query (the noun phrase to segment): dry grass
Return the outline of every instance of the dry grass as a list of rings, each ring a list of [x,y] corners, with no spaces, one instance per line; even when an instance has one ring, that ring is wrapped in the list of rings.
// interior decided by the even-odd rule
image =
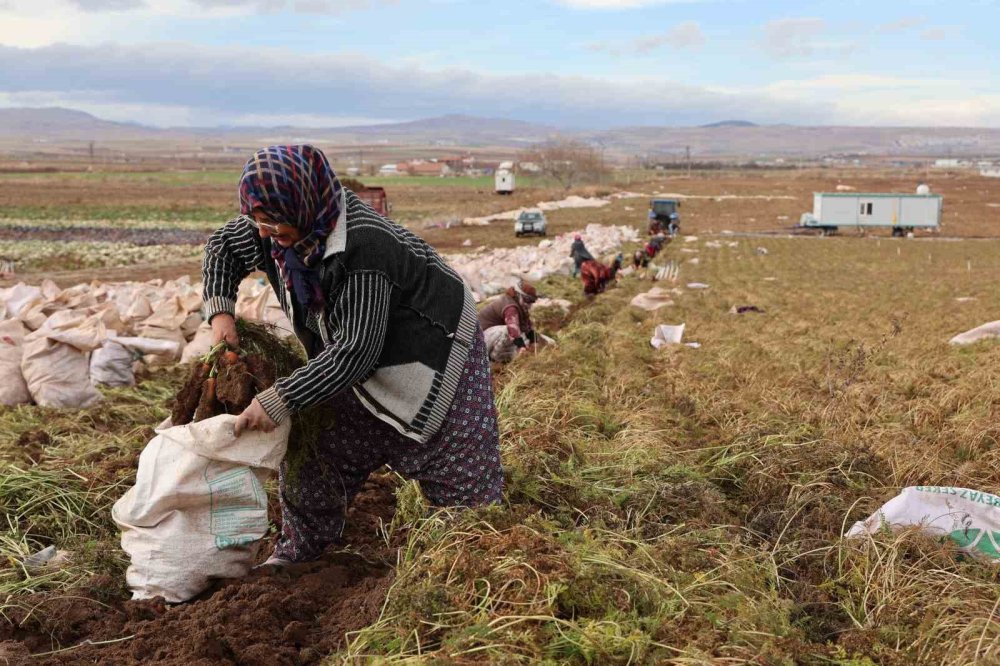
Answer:
[[[701,264],[681,266],[682,281],[707,281],[708,291],[687,290],[676,306],[652,315],[627,307],[629,297],[650,283],[629,282],[578,311],[559,336],[560,347],[505,368],[499,397],[508,480],[508,506],[464,515],[437,515],[413,524],[381,622],[357,635],[341,659],[519,662],[642,663],[958,663],[996,659],[998,576],[991,564],[960,557],[954,548],[910,533],[855,541],[841,540],[842,531],[909,484],[957,484],[988,489],[998,486],[995,369],[1000,347],[988,344],[961,350],[945,345],[950,335],[995,317],[1000,299],[991,285],[1000,275],[995,243],[940,243],[837,239],[745,241],[717,250],[700,247]],[[654,351],[647,345],[653,323],[683,323],[703,348]],[[765,314],[729,315],[732,304],[757,304]],[[570,286],[557,280],[550,292]],[[965,294],[979,300],[956,303]]]
[[[673,244],[667,255],[681,261],[681,282],[705,281],[708,291],[685,290],[674,306],[650,314],[627,306],[631,296],[652,285],[631,278],[559,322],[558,345],[503,369],[498,394],[508,491],[505,506],[462,513],[427,513],[414,484],[402,485],[399,510],[386,536],[404,543],[381,621],[350,637],[349,647],[331,661],[466,663],[717,663],[961,664],[998,662],[998,569],[911,531],[845,542],[839,535],[907,485],[960,485],[992,491],[1000,485],[999,344],[952,348],[945,343],[954,334],[995,318],[1000,310],[1000,242],[942,242],[815,237],[811,239],[735,239],[736,247]],[[111,391],[106,405],[79,415],[30,407],[0,410],[0,461],[17,467],[0,478],[0,502],[12,521],[0,538],[0,548],[10,564],[0,564],[0,595],[13,605],[33,590],[65,589],[92,573],[120,577],[124,567],[107,509],[131,478],[135,456],[160,418],[178,378],[165,374],[134,389]],[[52,542],[83,554],[60,576],[31,575],[15,565],[20,556]],[[702,347],[653,350],[648,343],[655,323],[683,323]],[[613,221],[627,201],[606,209],[553,213],[556,226]],[[541,286],[547,295],[581,300],[579,282],[557,277]],[[728,315],[737,304],[756,304],[764,314]],[[503,229],[487,227],[484,241],[511,242]],[[44,430],[51,441],[35,446],[22,434]],[[442,230],[461,243],[465,229]]]

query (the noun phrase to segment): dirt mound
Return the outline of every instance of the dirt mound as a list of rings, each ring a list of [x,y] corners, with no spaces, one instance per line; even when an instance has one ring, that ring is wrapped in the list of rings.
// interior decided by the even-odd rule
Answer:
[[[391,582],[393,555],[378,533],[380,521],[389,522],[394,511],[393,479],[375,476],[370,479],[350,510],[344,537],[346,546],[364,556],[342,551],[329,553],[321,560],[271,574],[255,572],[245,579],[222,582],[190,603],[169,607],[160,600],[133,602],[107,597],[120,590],[120,582],[97,577],[82,589],[61,594],[38,595],[7,611],[8,622],[0,623],[0,663],[62,664],[73,663],[127,664],[152,663],[169,665],[222,664],[315,664],[343,644],[346,632],[357,630],[376,620]],[[260,558],[267,557],[271,548],[264,546]]]

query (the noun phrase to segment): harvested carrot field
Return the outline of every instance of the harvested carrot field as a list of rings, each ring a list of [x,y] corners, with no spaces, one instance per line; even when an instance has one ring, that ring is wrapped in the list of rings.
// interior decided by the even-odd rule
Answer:
[[[386,471],[372,478],[349,516],[344,545],[314,564],[217,584],[186,605],[128,601],[124,556],[109,508],[134,481],[137,458],[185,380],[187,369],[177,364],[144,371],[134,388],[101,389],[106,401],[85,411],[26,406],[0,408],[0,506],[7,517],[0,539],[0,663],[308,664],[315,663],[721,663],[956,664],[1000,662],[1000,568],[913,529],[845,540],[844,532],[907,486],[957,486],[995,493],[1000,486],[1000,342],[950,347],[951,336],[999,317],[1000,240],[746,237],[721,233],[787,228],[811,207],[811,193],[846,184],[863,191],[911,191],[923,173],[834,172],[724,173],[615,183],[576,193],[601,196],[617,191],[684,193],[682,232],[699,238],[668,245],[665,256],[679,265],[671,304],[651,313],[628,304],[655,284],[631,275],[594,300],[584,300],[579,281],[557,274],[537,285],[544,296],[571,300],[570,312],[540,311],[541,328],[559,343],[498,370],[495,378],[506,480],[505,504],[482,510],[430,512],[415,486]],[[1,225],[128,227],[207,231],[230,215],[233,179],[201,174],[148,176],[177,182],[176,210],[156,199],[163,188],[125,183],[132,175],[0,174]],[[399,185],[393,214],[445,252],[539,243],[515,237],[507,221],[475,228],[447,223],[565,195],[539,186],[502,201],[476,186]],[[995,236],[1000,224],[1000,191],[986,178],[944,172],[929,181],[945,198],[944,236]],[[623,198],[604,207],[550,212],[550,236],[595,223],[645,225],[646,200]],[[197,271],[197,257],[160,265],[66,266],[58,281],[65,286],[129,270],[145,279]],[[680,324],[700,348],[649,346],[655,324]],[[25,558],[51,544],[67,554],[55,566],[26,567]],[[27,266],[18,278],[36,284],[53,265]],[[117,218],[105,195],[120,189],[129,207]],[[272,538],[280,526],[271,487]]]

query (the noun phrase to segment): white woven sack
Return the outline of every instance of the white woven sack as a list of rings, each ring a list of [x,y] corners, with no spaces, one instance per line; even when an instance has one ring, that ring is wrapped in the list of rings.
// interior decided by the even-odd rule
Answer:
[[[48,318],[43,326],[25,337],[21,365],[23,376],[32,398],[40,406],[67,408],[81,408],[93,406],[102,400],[102,395],[91,385],[88,353],[99,347],[107,337],[106,328],[97,316],[88,317],[79,312],[61,311]]]
[[[680,344],[682,340],[685,324],[682,323],[678,325],[671,325],[661,324],[656,326],[652,337],[650,343],[655,349],[659,349],[665,346],[675,344]]]
[[[237,416],[222,415],[198,422],[171,428],[169,419],[161,424],[140,457],[136,482],[113,506],[112,517],[122,530],[122,546],[132,559],[125,577],[135,599],[147,599],[159,596],[172,603],[187,601],[207,588],[212,579],[242,577],[251,569],[258,547],[268,530],[267,499],[263,482],[276,470],[285,453],[290,427],[288,420],[271,433],[250,430],[235,438],[233,429]]]
[[[904,489],[866,520],[855,523],[845,536],[852,537],[875,533],[884,526],[893,527],[917,526],[929,534],[950,537],[961,549],[1000,561],[1000,497],[989,493],[959,487],[913,486]]]
[[[209,322],[203,322],[199,327],[191,341],[184,348],[180,359],[181,363],[186,364],[195,359],[208,354],[211,349],[214,338],[214,333]]]
[[[975,343],[983,340],[1000,339],[1000,321],[994,321],[982,325],[957,335],[950,339],[949,343],[953,345],[966,345]]]
[[[93,352],[90,359],[90,380],[95,385],[105,385],[111,387],[135,386],[135,378],[132,366],[135,357],[131,350],[113,339],[109,339],[104,342],[102,346]]]
[[[640,308],[647,311],[654,311],[662,307],[670,306],[674,305],[670,292],[659,287],[654,287],[646,293],[637,294],[630,302],[630,305]]]
[[[23,353],[22,342],[27,330],[23,324],[17,319],[0,321],[0,376],[3,380],[0,384],[0,404],[9,406],[30,403],[32,399],[21,370],[21,362]]]

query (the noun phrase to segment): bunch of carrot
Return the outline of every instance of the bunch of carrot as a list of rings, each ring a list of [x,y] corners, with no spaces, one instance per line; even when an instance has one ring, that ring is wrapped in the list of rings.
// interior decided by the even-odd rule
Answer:
[[[267,387],[263,383],[273,383],[273,371],[268,372],[265,360],[251,356],[244,356],[239,352],[229,348],[225,342],[220,342],[205,355],[193,363],[187,380],[176,397],[172,417],[173,425],[180,425],[201,420],[225,413],[238,413],[247,407],[253,399],[255,392]]]

